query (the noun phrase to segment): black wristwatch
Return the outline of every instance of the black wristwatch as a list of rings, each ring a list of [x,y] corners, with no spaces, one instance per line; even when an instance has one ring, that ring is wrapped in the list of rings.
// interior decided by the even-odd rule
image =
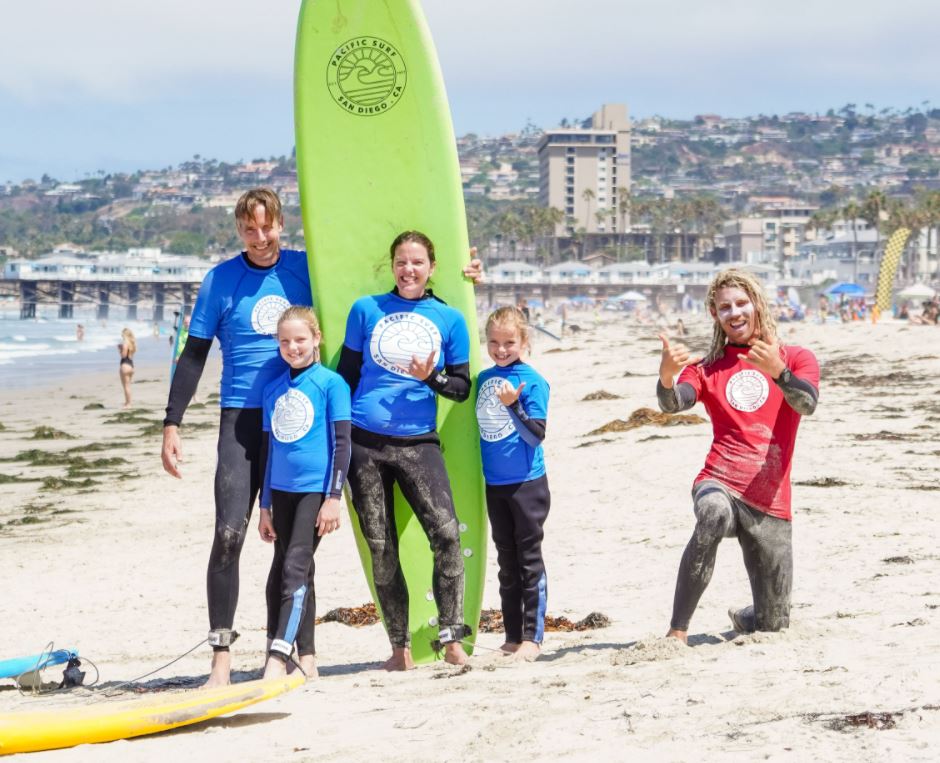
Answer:
[[[789,384],[792,378],[792,374],[789,368],[785,367],[775,381],[778,385],[783,386]]]

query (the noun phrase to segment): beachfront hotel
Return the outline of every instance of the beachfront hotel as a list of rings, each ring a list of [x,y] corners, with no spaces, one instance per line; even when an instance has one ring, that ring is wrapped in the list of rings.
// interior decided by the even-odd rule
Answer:
[[[618,189],[630,189],[630,124],[626,104],[606,104],[593,114],[588,127],[558,128],[546,131],[538,145],[540,173],[540,203],[544,206],[557,208],[564,212],[565,220],[556,227],[555,236],[570,235],[581,229],[589,233],[623,232],[629,224],[629,215],[618,211]]]

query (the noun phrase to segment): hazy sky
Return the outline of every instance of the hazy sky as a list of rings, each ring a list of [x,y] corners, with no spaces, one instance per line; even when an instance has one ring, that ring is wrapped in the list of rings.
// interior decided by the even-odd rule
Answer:
[[[586,117],[602,102],[627,102],[632,115],[686,117],[705,112],[737,115],[821,110],[853,102],[905,108],[927,100],[940,107],[940,4],[935,0],[789,0],[635,2],[627,0],[424,0],[423,4],[439,52],[458,133],[496,134],[521,128],[530,117],[539,126],[555,126],[562,117]],[[83,0],[79,3],[56,0],[2,1],[3,39],[0,48],[0,182],[50,174],[65,181],[96,172],[156,168],[177,164],[196,154],[228,161],[289,153],[292,146],[292,56],[299,0]]]

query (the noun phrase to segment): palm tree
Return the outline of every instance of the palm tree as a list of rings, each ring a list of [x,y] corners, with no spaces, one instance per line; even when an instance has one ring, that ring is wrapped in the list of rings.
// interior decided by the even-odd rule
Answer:
[[[626,223],[631,210],[632,197],[628,188],[624,187],[618,187],[616,192],[617,194],[617,206],[616,210],[619,216],[620,223],[618,228],[619,234],[618,261],[623,256],[625,243],[626,227]]]
[[[591,203],[596,197],[596,195],[592,188],[585,188],[582,193],[582,198],[587,204],[587,213],[585,217],[585,229],[591,217]]]
[[[861,206],[851,199],[847,204],[842,207],[842,214],[846,222],[852,226],[853,242],[851,253],[853,261],[853,283],[857,282],[859,265],[857,228],[856,221],[860,217],[862,210]]]
[[[862,205],[861,212],[861,216],[871,226],[876,230],[876,241],[874,254],[876,257],[880,247],[880,233],[884,211],[887,205],[887,197],[883,190],[876,189],[869,192]]]

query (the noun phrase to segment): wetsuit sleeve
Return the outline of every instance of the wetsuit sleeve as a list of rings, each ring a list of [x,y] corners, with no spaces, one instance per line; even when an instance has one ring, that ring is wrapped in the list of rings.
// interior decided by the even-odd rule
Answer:
[[[259,460],[259,467],[262,477],[262,488],[260,498],[260,508],[271,508],[271,474],[270,439],[274,435],[266,431],[261,440],[261,444]]]
[[[347,420],[333,422],[333,439],[334,445],[331,460],[331,480],[328,492],[329,496],[338,498],[342,497],[342,490],[346,480],[351,456],[351,422]]]
[[[544,439],[546,428],[546,421],[542,419],[529,418],[521,402],[518,400],[507,408],[509,415],[512,420],[517,431],[524,442],[532,447],[538,447]]]
[[[171,425],[180,425],[186,409],[195,393],[209,353],[212,345],[212,339],[205,339],[190,334],[178,361],[169,393],[164,426]]]
[[[351,398],[349,388],[340,380],[335,378],[335,382],[329,385],[327,395],[328,415],[332,425],[333,448],[330,460],[329,481],[326,492],[330,496],[339,498],[342,494],[342,490],[347,477],[351,454]]]
[[[424,381],[426,385],[445,398],[459,402],[467,400],[470,394],[471,386],[469,362],[457,364],[449,364],[441,371],[436,371]]]
[[[783,374],[775,380],[783,393],[786,400],[793,410],[802,415],[811,415],[815,410],[818,400],[819,367],[816,358],[810,351],[801,348],[791,358],[788,353],[786,359],[791,374]]]
[[[336,371],[341,376],[348,386],[350,393],[354,393],[359,384],[363,360],[363,352],[355,350],[344,344],[342,348]]]
[[[658,379],[656,388],[659,407],[664,413],[674,413],[690,409],[697,403],[697,394],[693,385],[685,381],[677,383],[671,388],[666,389]]]

